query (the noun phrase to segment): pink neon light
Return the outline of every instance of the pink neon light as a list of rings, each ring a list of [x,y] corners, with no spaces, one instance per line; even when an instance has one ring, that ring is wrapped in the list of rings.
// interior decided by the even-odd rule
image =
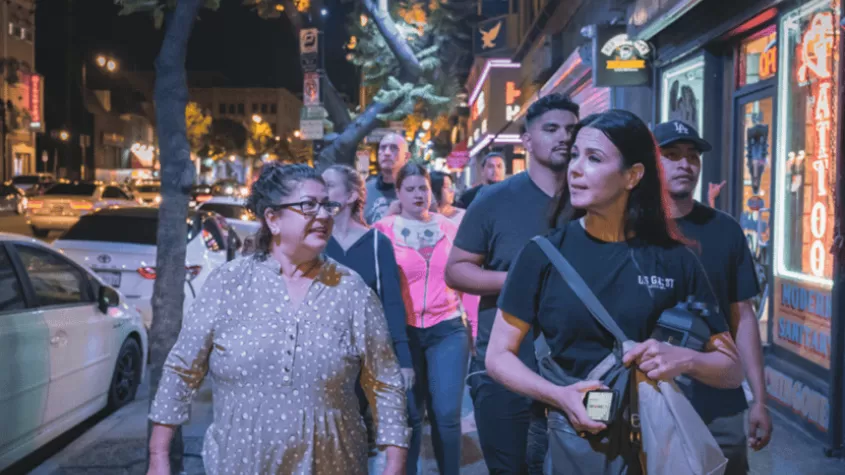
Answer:
[[[471,149],[469,153],[470,157],[475,156],[478,152],[484,148],[493,140],[493,135],[487,134]]]
[[[514,63],[506,59],[492,59],[487,61],[481,75],[475,85],[472,93],[469,98],[468,106],[472,107],[480,92],[486,80],[491,68],[516,69],[521,68],[521,63]]]

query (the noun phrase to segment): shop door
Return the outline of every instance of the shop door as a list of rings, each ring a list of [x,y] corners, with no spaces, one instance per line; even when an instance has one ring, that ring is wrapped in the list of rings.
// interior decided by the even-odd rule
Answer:
[[[771,252],[770,242],[771,208],[773,204],[772,167],[775,146],[774,141],[774,88],[767,88],[757,92],[737,98],[736,111],[737,136],[734,162],[738,180],[738,191],[735,195],[740,201],[735,209],[739,211],[739,222],[745,234],[756,266],[762,292],[754,301],[760,326],[761,335],[767,340],[768,309],[771,275]]]

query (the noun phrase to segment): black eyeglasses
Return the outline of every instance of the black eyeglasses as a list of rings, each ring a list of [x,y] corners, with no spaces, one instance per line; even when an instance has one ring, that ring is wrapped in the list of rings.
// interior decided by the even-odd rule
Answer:
[[[269,207],[274,210],[285,209],[290,209],[303,215],[308,216],[315,216],[318,214],[321,207],[332,217],[337,215],[342,208],[342,204],[334,201],[327,201],[319,202],[315,200],[307,200],[301,202],[272,205]]]

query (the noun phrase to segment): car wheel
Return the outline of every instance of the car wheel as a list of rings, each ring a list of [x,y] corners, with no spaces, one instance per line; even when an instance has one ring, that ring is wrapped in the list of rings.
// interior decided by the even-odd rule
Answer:
[[[34,226],[31,227],[34,236],[40,238],[46,238],[49,234],[49,229],[41,229]]]
[[[108,409],[114,410],[124,406],[135,398],[141,379],[142,357],[141,349],[136,341],[130,338],[124,342],[119,352],[111,383],[109,387],[108,402]]]

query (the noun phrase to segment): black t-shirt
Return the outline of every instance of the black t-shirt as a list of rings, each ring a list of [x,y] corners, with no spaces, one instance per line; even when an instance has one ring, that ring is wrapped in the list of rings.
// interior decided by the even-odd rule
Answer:
[[[519,173],[499,183],[483,186],[465,214],[454,242],[455,246],[465,251],[485,256],[483,268],[496,271],[508,271],[518,252],[534,237],[548,233],[552,198],[543,192],[531,179],[527,173]],[[480,298],[476,347],[478,355],[476,361],[483,362],[497,308],[497,294]],[[537,369],[531,338],[527,338],[519,352],[520,359],[531,368]]]
[[[461,194],[460,197],[455,204],[456,207],[464,209],[468,209],[471,204],[474,200],[481,189],[484,185],[482,184],[468,189]]]
[[[661,313],[691,295],[715,308],[715,300],[704,279],[704,271],[689,249],[681,245],[665,248],[626,242],[612,243],[601,241],[587,234],[579,221],[572,221],[563,229],[554,230],[548,237],[580,275],[629,339],[643,341],[649,338]],[[500,309],[538,328],[546,338],[553,358],[571,376],[582,378],[613,350],[614,337],[597,322],[535,242],[529,242],[514,261],[498,303]],[[708,322],[713,334],[725,332],[728,328],[724,317],[714,313]]]
[[[759,294],[760,290],[753,259],[744,234],[738,223],[727,214],[696,202],[691,212],[684,217],[676,220],[682,233],[688,238],[697,241],[703,265],[711,281],[723,312],[728,317],[731,304],[750,299]],[[723,417],[737,414],[748,408],[742,389],[717,389],[694,381],[690,399],[707,424],[716,417]]]

